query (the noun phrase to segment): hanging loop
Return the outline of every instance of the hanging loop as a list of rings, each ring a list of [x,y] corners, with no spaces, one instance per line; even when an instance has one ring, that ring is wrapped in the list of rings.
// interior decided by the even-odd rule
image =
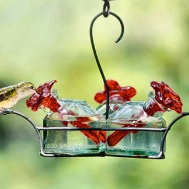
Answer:
[[[110,5],[109,0],[103,0],[104,2],[103,11],[103,15],[104,17],[108,17],[110,12]]]
[[[98,17],[102,16],[103,14],[104,16],[104,12],[103,12],[101,13],[100,13],[94,17],[91,23],[90,28],[90,37],[93,53],[98,67],[102,78],[103,80],[106,91],[106,119],[108,119],[109,111],[109,90],[108,85],[107,85],[105,76],[99,60],[96,50],[93,37],[93,26]],[[122,39],[124,32],[124,25],[120,17],[114,13],[113,12],[109,12],[108,15],[111,15],[115,17],[120,22],[121,28],[121,33],[117,40],[114,42],[117,43]]]

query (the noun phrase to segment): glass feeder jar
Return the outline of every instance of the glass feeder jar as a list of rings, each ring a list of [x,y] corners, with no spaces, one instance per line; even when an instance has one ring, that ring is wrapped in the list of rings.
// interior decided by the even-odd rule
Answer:
[[[139,157],[148,157],[155,158],[161,154],[161,145],[163,137],[165,126],[165,121],[162,117],[158,117],[148,116],[144,110],[145,102],[137,102],[131,101],[133,102],[126,102],[120,109],[110,116],[107,122],[107,136],[106,149],[105,153],[108,155],[118,156]],[[129,128],[131,129],[131,127],[138,129],[138,128],[142,128],[153,129],[149,131],[141,130],[143,131],[137,130],[126,130]],[[160,128],[160,132],[156,131]],[[164,147],[163,153],[165,149]]]
[[[123,102],[121,101],[110,101],[109,106],[109,115],[110,115],[119,109],[123,104]],[[98,106],[96,110],[97,110],[99,114],[103,115],[105,118],[106,114],[106,101],[103,102],[103,103]]]
[[[63,108],[62,112],[58,113],[51,114],[45,117],[43,122],[44,128],[47,128],[51,130],[44,130],[43,143],[44,152],[62,156],[79,156],[86,155],[91,156],[96,155],[103,154],[105,150],[105,135],[103,141],[102,131],[99,130],[103,127],[104,120],[96,111],[84,101],[80,100],[60,100]]]

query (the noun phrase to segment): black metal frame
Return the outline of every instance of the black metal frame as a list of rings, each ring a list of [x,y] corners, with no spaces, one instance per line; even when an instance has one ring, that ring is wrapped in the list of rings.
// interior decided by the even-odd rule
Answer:
[[[36,132],[39,140],[40,150],[40,155],[44,157],[93,157],[98,156],[102,157],[109,156],[121,157],[128,158],[138,158],[157,159],[164,159],[165,157],[164,152],[164,148],[167,135],[170,130],[174,124],[182,118],[188,116],[189,116],[189,112],[184,112],[173,120],[166,128],[145,128],[129,127],[113,129],[114,128],[105,128],[107,127],[101,128],[79,128],[59,127],[39,127],[34,124],[34,122],[23,114],[17,111],[15,111],[11,109],[3,109],[2,111],[1,109],[0,115],[5,115],[14,114],[23,118],[30,123]],[[160,145],[160,150],[158,155],[156,156],[131,156],[113,155],[109,155],[104,152],[103,152],[96,154],[72,155],[70,154],[48,153],[46,153],[44,152],[43,143],[43,139],[42,135],[43,131],[48,131],[51,130],[60,130],[58,131],[67,130],[73,130],[77,131],[86,130],[96,130],[101,131],[99,130],[108,131],[114,131],[118,130],[127,131],[142,131],[149,132],[147,131],[159,132],[163,132],[163,136]]]

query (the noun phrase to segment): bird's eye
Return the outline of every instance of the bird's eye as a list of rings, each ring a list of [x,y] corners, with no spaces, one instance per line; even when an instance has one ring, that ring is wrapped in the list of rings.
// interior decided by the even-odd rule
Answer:
[[[34,89],[34,86],[31,85],[30,88],[33,89]]]

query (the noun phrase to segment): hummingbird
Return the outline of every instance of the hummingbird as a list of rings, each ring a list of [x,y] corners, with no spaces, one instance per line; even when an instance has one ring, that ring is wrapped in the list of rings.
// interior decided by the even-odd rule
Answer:
[[[21,82],[15,85],[10,86],[1,88],[0,91],[0,109],[3,109],[12,108],[19,100],[28,96],[31,95],[36,92],[35,89],[34,85],[30,82]]]

